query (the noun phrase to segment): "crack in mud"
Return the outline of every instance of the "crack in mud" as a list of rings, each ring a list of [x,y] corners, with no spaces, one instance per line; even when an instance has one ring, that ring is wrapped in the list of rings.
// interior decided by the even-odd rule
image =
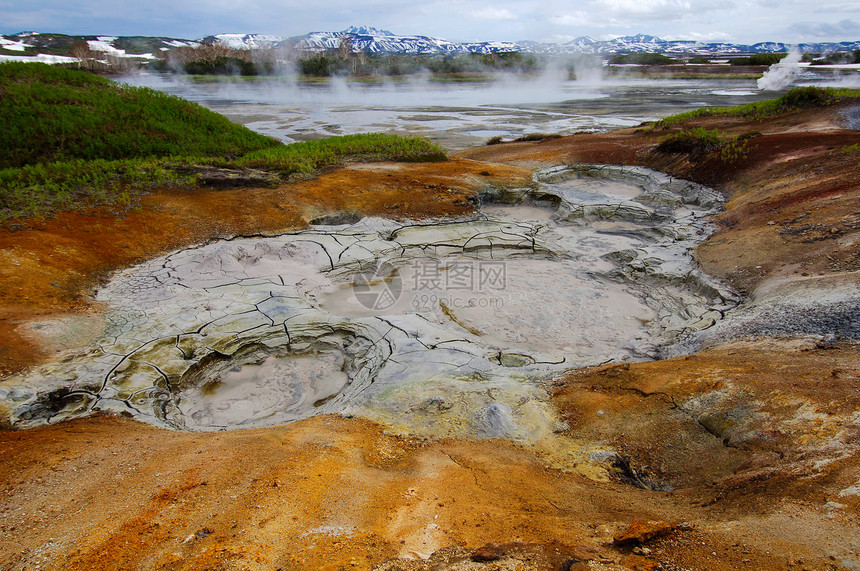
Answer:
[[[465,219],[407,223],[372,218],[273,237],[235,237],[175,252],[117,273],[95,296],[106,306],[106,331],[95,346],[63,353],[54,361],[8,380],[0,387],[1,419],[12,426],[31,426],[104,411],[130,414],[146,422],[183,430],[218,430],[280,424],[323,413],[356,415],[387,423],[396,430],[433,436],[501,437],[529,441],[551,432],[555,419],[540,382],[570,368],[617,360],[642,360],[689,352],[697,347],[696,333],[717,324],[739,301],[735,293],[700,272],[689,252],[711,231],[707,219],[721,204],[719,196],[706,188],[640,168],[577,165],[540,171],[532,188],[484,193],[485,213]],[[384,263],[389,273],[374,275]]]

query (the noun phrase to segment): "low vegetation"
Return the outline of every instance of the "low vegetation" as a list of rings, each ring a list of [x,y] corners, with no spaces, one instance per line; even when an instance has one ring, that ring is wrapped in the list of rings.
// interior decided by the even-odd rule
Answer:
[[[80,159],[63,162],[42,163],[0,170],[0,222],[12,218],[25,218],[48,215],[56,211],[110,204],[129,205],[136,194],[157,188],[190,187],[196,183],[195,177],[180,174],[158,159],[129,159],[112,161],[100,160],[85,161]]]
[[[254,168],[286,177],[294,173],[309,173],[351,160],[446,161],[445,151],[425,138],[375,134],[361,134],[287,145],[256,133],[194,103],[148,89],[123,86],[84,72],[33,63],[4,63],[0,65],[0,119],[5,128],[0,131],[0,220],[48,215],[59,210],[107,204],[129,205],[136,194],[158,188],[192,187],[201,184],[198,166],[231,169]]]
[[[555,133],[532,133],[521,136],[513,141],[515,142],[540,142],[548,140],[552,140],[557,139],[562,137],[562,135]]]
[[[485,54],[439,55],[427,54],[380,54],[354,50],[348,40],[344,39],[340,47],[318,52],[303,53],[278,48],[256,49],[235,49],[216,44],[205,44],[194,47],[185,46],[162,52],[158,59],[148,64],[149,69],[198,75],[260,76],[276,75],[288,70],[310,78],[338,76],[363,77],[398,76],[425,73],[442,76],[500,71],[509,72],[533,72],[542,65],[534,55],[512,52]]]
[[[215,44],[204,44],[195,47],[182,46],[161,53],[159,58],[149,63],[148,68],[154,71],[183,73],[193,75],[219,75],[242,76],[273,75],[283,67],[278,61],[285,55],[276,50],[263,50],[235,49]]]
[[[797,87],[777,98],[733,107],[705,107],[688,112],[667,117],[655,123],[654,128],[669,129],[698,118],[709,117],[739,117],[760,120],[794,110],[829,106],[837,103],[843,99],[860,97],[860,90],[810,87]],[[684,153],[689,155],[692,160],[701,160],[718,152],[720,160],[729,164],[745,159],[749,150],[749,141],[755,135],[744,135],[737,137],[732,137],[715,129],[711,130],[702,127],[688,126],[663,136],[655,150],[662,153]]]
[[[654,126],[665,128],[697,118],[718,116],[750,118],[756,120],[760,120],[793,110],[827,106],[837,103],[842,99],[860,97],[860,90],[855,89],[806,87],[797,87],[778,98],[743,105],[728,107],[704,107],[689,112],[673,115],[656,122]]]
[[[788,55],[785,53],[765,53],[763,54],[756,54],[746,57],[736,57],[730,59],[730,64],[737,66],[769,66],[779,62]]]
[[[300,74],[312,77],[347,76],[367,77],[386,76],[397,76],[427,73],[437,76],[453,76],[465,74],[477,74],[489,72],[510,72],[527,73],[537,71],[542,65],[534,55],[512,52],[485,54],[445,55],[371,54],[360,52],[350,52],[342,53],[335,50],[311,54],[298,60],[296,66]]]
[[[663,137],[656,149],[661,152],[674,153],[680,152],[687,153],[705,153],[719,148],[722,143],[722,138],[719,130],[707,130],[703,128],[697,127],[696,128],[686,129]]]
[[[656,53],[633,53],[631,54],[621,54],[613,56],[609,59],[609,64],[626,64],[649,65],[665,65],[677,63],[679,61],[664,55]]]
[[[38,63],[9,62],[0,64],[0,125],[0,168],[59,161],[104,159],[109,160],[180,155],[234,157],[281,144],[277,141],[233,123],[225,117],[194,103],[150,89],[120,85],[95,75]]]
[[[522,142],[541,142],[558,139],[563,137],[563,135],[555,133],[530,133],[509,141],[515,143]],[[497,135],[490,138],[484,143],[487,145],[493,145],[500,144],[505,142],[502,136]]]
[[[229,167],[247,167],[277,171],[282,177],[295,173],[309,173],[321,168],[337,165],[347,160],[376,161],[424,162],[443,161],[447,159],[445,150],[423,137],[404,137],[381,133],[372,133],[343,136],[297,143],[256,151],[223,165]]]
[[[717,129],[709,130],[699,127],[695,127],[682,130],[663,137],[655,150],[662,153],[686,153],[694,160],[701,160],[718,151],[720,160],[725,163],[731,164],[747,158],[749,141],[755,135],[745,135],[733,137],[721,132]]]
[[[804,54],[802,60],[802,61],[810,63],[813,65],[829,65],[852,64],[856,64],[860,63],[860,50],[854,50],[850,52],[841,52],[816,56],[812,54]]]

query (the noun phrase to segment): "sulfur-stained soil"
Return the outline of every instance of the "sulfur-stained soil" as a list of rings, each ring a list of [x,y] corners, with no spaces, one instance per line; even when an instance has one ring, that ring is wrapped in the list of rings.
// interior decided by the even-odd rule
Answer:
[[[546,383],[545,390],[563,422],[548,444],[530,446],[502,440],[425,440],[389,433],[385,426],[354,418],[322,416],[280,427],[204,434],[166,431],[118,417],[91,417],[29,431],[0,431],[0,569],[807,569],[860,568],[860,460],[860,347],[850,341],[803,339],[744,339],[684,357],[645,363],[615,363],[568,373]],[[141,197],[139,207],[129,212],[76,212],[0,230],[2,293],[0,299],[0,349],[5,374],[35,362],[50,348],[20,333],[27,318],[99,310],[88,303],[88,291],[111,271],[174,248],[226,236],[276,233],[303,227],[321,214],[348,212],[403,217],[458,215],[474,209],[476,192],[489,185],[528,185],[530,166],[581,161],[645,165],[714,186],[730,199],[714,233],[696,253],[704,269],[750,294],[769,281],[822,273],[856,276],[860,238],[858,230],[860,154],[845,150],[860,141],[858,132],[842,128],[839,107],[753,122],[736,119],[699,119],[696,124],[735,134],[753,134],[745,158],[733,163],[654,151],[665,131],[647,128],[472,149],[450,163],[357,165],[279,188],[157,193]],[[607,477],[589,478],[565,461],[571,449],[587,449],[605,464]]]
[[[860,378],[860,351],[853,347],[820,349],[808,344],[773,343],[766,348],[740,344],[694,356],[650,363],[605,366],[572,373],[548,388],[568,421],[567,437],[621,448],[625,464],[614,481],[596,482],[549,466],[547,455],[506,441],[418,440],[386,434],[383,427],[362,420],[323,416],[282,427],[208,434],[173,433],[120,418],[96,417],[29,431],[0,433],[2,564],[4,568],[165,569],[368,569],[395,558],[385,569],[429,569],[441,559],[467,559],[458,568],[556,569],[577,558],[599,569],[635,568],[633,550],[648,554],[637,564],[692,569],[785,569],[794,562],[804,569],[829,569],[853,558],[860,495],[839,495],[859,479],[857,424],[840,434],[857,410],[856,384]],[[615,546],[612,539],[636,522],[664,521],[672,530],[650,540]],[[691,401],[723,394],[709,411],[736,416],[736,424],[709,422]],[[508,544],[496,567],[469,559],[477,548],[491,543]],[[674,491],[653,490],[631,481],[632,474],[641,481],[670,485]],[[421,560],[454,544],[462,547],[423,564]]]

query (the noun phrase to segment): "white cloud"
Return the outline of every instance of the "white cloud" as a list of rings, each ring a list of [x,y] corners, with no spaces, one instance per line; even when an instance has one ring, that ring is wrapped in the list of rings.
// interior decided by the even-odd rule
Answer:
[[[860,22],[855,21],[848,19],[844,19],[836,23],[818,22],[801,22],[793,24],[789,27],[789,30],[803,37],[815,39],[852,40],[856,40],[860,35]]]
[[[734,3],[729,1],[709,0],[603,0],[606,6],[614,16],[629,20],[649,19],[670,20],[679,20],[694,16],[699,17],[704,13],[712,11],[725,11],[733,7]]]
[[[713,31],[712,32],[700,33],[696,32],[682,33],[674,37],[674,39],[685,40],[690,40],[702,42],[718,42],[729,41],[731,40],[731,36],[725,32]]]
[[[98,35],[160,35],[191,39],[222,32],[298,35],[313,31],[338,31],[350,25],[369,25],[401,34],[425,34],[453,40],[545,40],[583,36],[600,37],[644,33],[670,39],[682,38],[752,43],[757,41],[860,40],[860,4],[855,0],[821,0],[811,5],[808,0],[754,0],[742,3],[737,0],[429,0],[408,4],[399,0],[327,0],[321,3],[304,0],[116,0],[76,0],[73,4],[65,0],[0,0],[0,33],[29,30]]]
[[[576,12],[554,15],[549,18],[549,21],[560,26],[574,26],[581,25],[591,19],[589,14],[585,12],[577,11]]]
[[[730,28],[718,22],[704,26],[703,15],[708,14],[710,18],[719,20],[719,16],[727,14],[736,7],[732,1],[718,0],[587,0],[578,3],[574,10],[561,10],[548,17],[548,21],[557,27],[576,27],[584,33],[594,34],[591,30],[606,30],[621,31],[626,34],[639,32],[654,35],[668,36],[672,38],[693,34],[706,35],[714,29],[725,29]],[[565,32],[556,29],[556,34]]]
[[[550,37],[545,40],[549,43],[556,43],[560,44],[567,43],[577,38],[579,36],[570,35],[566,35],[560,34],[562,35],[554,35]]]
[[[484,8],[484,9],[472,11],[471,14],[475,19],[484,20],[517,20],[517,15],[504,8]]]

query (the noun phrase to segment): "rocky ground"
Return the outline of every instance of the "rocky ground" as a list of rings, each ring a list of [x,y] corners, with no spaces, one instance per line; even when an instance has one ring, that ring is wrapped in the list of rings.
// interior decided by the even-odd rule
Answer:
[[[142,198],[140,208],[120,215],[106,211],[69,214],[0,231],[0,251],[3,255],[0,342],[5,374],[21,370],[78,341],[34,334],[27,321],[66,314],[97,315],[88,293],[107,272],[185,245],[233,235],[271,234],[302,227],[317,216],[345,211],[401,217],[457,215],[473,210],[479,191],[527,185],[530,167],[576,162],[640,164],[717,188],[729,197],[725,212],[717,216],[718,231],[696,250],[700,266],[749,297],[737,320],[703,338],[703,351],[662,361],[611,364],[560,374],[542,386],[561,421],[552,436],[532,445],[499,439],[417,438],[362,419],[325,415],[279,427],[203,434],[167,431],[120,417],[91,417],[30,430],[0,432],[0,568],[201,569],[860,569],[860,461],[860,417],[857,274],[860,250],[857,131],[846,129],[852,110],[840,107],[789,114],[765,121],[699,119],[696,124],[736,134],[754,134],[746,158],[734,162],[654,151],[664,133],[652,127],[474,149],[448,164],[351,167],[283,188],[157,193]]]

